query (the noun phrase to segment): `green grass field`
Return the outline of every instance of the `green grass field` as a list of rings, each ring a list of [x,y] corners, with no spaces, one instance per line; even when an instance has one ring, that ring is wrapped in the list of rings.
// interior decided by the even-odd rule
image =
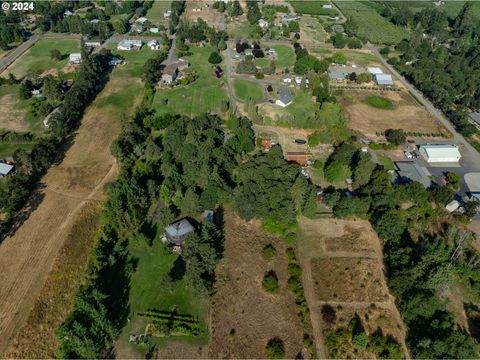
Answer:
[[[164,17],[164,12],[170,9],[171,7],[171,1],[155,1],[151,8],[147,11],[146,17],[150,22],[157,26],[164,23],[165,18]]]
[[[317,1],[308,0],[304,1],[300,0],[294,0],[289,2],[295,10],[295,12],[299,14],[320,15],[324,15],[333,16],[337,15],[336,9],[325,9],[321,7],[324,5],[329,5],[330,3],[329,1],[315,0]]]
[[[358,65],[367,66],[374,64],[378,64],[379,60],[376,56],[368,52],[352,50],[337,49],[333,50],[322,48],[309,47],[308,49],[312,54],[319,55],[322,57],[331,57],[335,52],[341,53],[345,55],[348,61],[353,62]]]
[[[69,54],[75,52],[80,52],[79,47],[81,43],[77,40],[49,39],[44,39],[39,41],[26,52],[2,73],[2,76],[6,77],[10,73],[14,74],[17,78],[25,76],[29,70],[41,73],[48,70],[53,69],[61,70],[67,63]],[[57,48],[65,58],[59,61],[50,58],[50,51]]]
[[[345,16],[352,18],[358,27],[356,35],[361,38],[377,44],[395,44],[405,38],[409,38],[409,34],[406,29],[391,23],[385,18],[380,15],[375,9],[366,2],[354,1],[334,1],[335,5],[340,9]]]
[[[385,170],[394,170],[395,168],[394,164],[391,158],[387,156],[382,154],[378,154],[377,157],[378,162],[383,166]]]
[[[295,60],[295,54],[293,48],[289,46],[283,45],[274,45],[269,48],[275,49],[277,53],[277,57],[275,61],[276,70],[282,70],[288,67],[293,67]],[[264,67],[266,66],[271,62],[268,56],[263,58],[259,58],[255,59],[255,63],[257,66]]]
[[[258,84],[252,81],[235,79],[234,82],[234,90],[236,97],[243,101],[250,99],[257,102],[263,100],[264,96],[262,87]]]
[[[143,333],[149,320],[136,314],[150,310],[171,311],[175,309],[178,314],[186,314],[195,316],[204,324],[206,324],[206,315],[209,304],[208,299],[199,297],[187,285],[184,276],[184,264],[179,255],[172,253],[167,244],[162,243],[157,236],[150,247],[144,239],[135,239],[129,242],[130,255],[138,261],[136,269],[131,278],[129,300],[131,321],[124,328],[119,339],[123,346],[128,346],[140,355],[144,355],[149,348],[143,345],[136,345],[128,341],[130,334],[138,334]],[[207,343],[208,339],[207,331],[205,334],[195,337],[190,336],[152,337],[149,342],[149,347],[153,345],[161,346],[173,341],[177,342],[202,345]]]
[[[375,95],[371,95],[366,98],[366,103],[371,106],[377,108],[381,109],[390,110],[394,108],[395,107],[393,103],[388,99],[381,96]]]
[[[158,89],[155,95],[152,107],[160,114],[169,113],[178,113],[193,116],[203,113],[221,113],[221,104],[229,100],[228,99],[225,88],[225,82],[224,78],[218,79],[215,77],[212,65],[208,63],[207,59],[212,51],[211,46],[201,47],[191,46],[190,50],[194,53],[184,58],[190,62],[192,68],[196,70],[199,78],[192,84],[185,86],[180,86],[170,89]]]

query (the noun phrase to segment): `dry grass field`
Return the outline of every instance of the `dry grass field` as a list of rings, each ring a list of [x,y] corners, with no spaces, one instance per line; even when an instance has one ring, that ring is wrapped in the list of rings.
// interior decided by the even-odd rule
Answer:
[[[8,353],[7,346],[14,344],[11,354],[30,354],[34,357],[41,356],[30,353],[30,346],[23,347],[25,336],[30,331],[28,319],[32,310],[42,306],[43,296],[36,300],[43,291],[47,293],[46,298],[56,298],[54,293],[49,293],[50,281],[61,281],[49,272],[54,268],[68,265],[54,265],[56,260],[61,261],[60,251],[69,239],[75,225],[90,204],[102,199],[104,185],[113,179],[117,172],[116,162],[110,151],[110,145],[118,135],[120,128],[118,119],[121,115],[113,111],[113,106],[97,107],[98,102],[118,90],[118,78],[113,77],[86,112],[72,144],[60,164],[51,168],[41,181],[41,185],[34,195],[29,214],[15,232],[4,239],[0,246],[0,317],[0,354]],[[45,322],[41,321],[38,341],[50,344],[41,350],[42,354],[52,354],[53,343],[51,330],[54,324],[50,318],[44,318]],[[136,92],[131,96],[139,100],[142,93]],[[130,114],[133,107],[123,112],[124,116]],[[28,328],[18,333],[26,323]],[[36,316],[37,310],[31,315]]]
[[[386,335],[392,335],[405,349],[405,329],[393,299],[389,294],[383,272],[383,262],[380,241],[368,222],[363,220],[313,219],[302,218],[299,223],[298,247],[304,273],[303,282],[308,303],[311,310],[311,316],[312,324],[317,333],[323,333],[328,327],[337,328],[345,327],[355,314],[359,315],[365,325],[366,331],[370,334],[379,329]],[[329,305],[335,310],[336,316],[335,324],[326,324],[323,320],[321,310],[324,305]]]
[[[433,118],[430,113],[417,103],[413,97],[404,91],[400,92],[381,92],[377,94],[393,102],[393,109],[382,109],[373,107],[366,102],[366,98],[375,93],[369,92],[347,91],[342,100],[349,127],[369,137],[375,137],[377,132],[383,131],[393,128],[400,128],[408,132],[435,133],[441,133],[448,134],[447,130]]]
[[[0,93],[0,109],[2,109],[2,114],[0,117],[0,129],[7,129],[13,131],[22,132],[30,130],[30,124],[24,120],[27,109],[23,106],[19,106],[19,101],[17,93],[9,93],[2,96]]]
[[[216,358],[266,358],[265,347],[269,339],[278,336],[284,341],[286,354],[286,358],[294,358],[301,352],[305,358],[308,352],[303,350],[303,330],[296,314],[294,298],[286,287],[288,277],[285,251],[286,247],[283,240],[264,232],[257,221],[245,222],[235,215],[227,212],[225,218],[225,228],[226,240],[224,256],[217,270],[218,290],[214,297],[211,312],[211,332],[209,348],[209,357]],[[262,279],[265,272],[273,269],[278,276],[280,289],[278,293],[274,294],[267,293],[262,286]],[[262,248],[268,244],[273,244],[276,249],[276,256],[270,261],[265,260],[262,255]]]

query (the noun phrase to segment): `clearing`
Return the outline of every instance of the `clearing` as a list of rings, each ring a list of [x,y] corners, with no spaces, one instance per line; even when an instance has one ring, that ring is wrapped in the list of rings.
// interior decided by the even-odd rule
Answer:
[[[448,135],[448,131],[426,110],[416,102],[414,98],[404,91],[396,92],[391,91],[385,92],[375,92],[376,95],[389,100],[393,105],[393,109],[382,109],[368,105],[368,98],[371,98],[373,92],[350,91],[345,91],[343,98],[340,100],[345,110],[345,115],[348,121],[348,126],[352,129],[370,137],[375,137],[377,132],[382,132],[388,129],[396,128],[400,128],[407,132],[417,132],[425,134],[443,134]]]
[[[163,1],[154,1],[154,2],[151,8],[150,8],[145,16],[153,25],[158,26],[162,24],[163,25],[165,24],[166,20],[164,16],[164,12],[165,12],[171,8],[171,1],[165,0]]]
[[[337,15],[337,10],[334,8],[330,9],[326,9],[321,6],[326,5],[330,5],[330,1],[315,0],[317,1],[305,0],[295,0],[289,2],[295,10],[295,12],[299,14],[320,15],[324,15],[333,16]]]
[[[263,100],[264,96],[263,90],[261,86],[255,82],[246,80],[235,79],[233,85],[236,97],[243,101],[250,99],[256,102]]]
[[[121,116],[129,116],[143,94],[143,84],[138,80],[124,75],[140,67],[143,62],[141,56],[136,63],[132,53],[130,62],[113,71],[106,86],[93,103],[87,109],[72,144],[59,165],[52,167],[42,179],[40,188],[34,194],[30,206],[25,209],[25,218],[14,233],[4,239],[0,246],[0,265],[2,269],[0,278],[0,354],[21,354],[26,358],[52,357],[55,344],[54,331],[68,313],[76,286],[60,288],[50,285],[57,281],[61,284],[71,280],[63,278],[57,279],[58,274],[55,269],[68,269],[69,256],[63,257],[60,250],[75,238],[75,227],[81,220],[86,208],[103,199],[103,186],[115,177],[117,170],[116,161],[110,151],[111,142],[119,135]],[[128,99],[120,108],[108,101],[112,94]],[[33,343],[25,340],[34,332],[42,336],[35,341],[45,343],[42,347],[32,347]],[[78,279],[83,275],[82,269],[85,264],[80,263],[74,270],[77,274],[62,273],[61,275]],[[88,244],[83,247],[79,245],[79,253],[73,254],[81,260],[88,248]],[[88,232],[88,236],[94,236],[94,231]],[[54,299],[46,302],[45,299]]]
[[[270,48],[275,50],[277,54],[277,58],[274,61],[277,72],[286,68],[290,68],[294,65],[295,61],[295,54],[293,48],[289,46],[283,45],[276,45],[268,46],[268,45],[264,47],[265,49]],[[263,58],[256,58],[254,61],[257,66],[264,67],[270,63],[270,59],[267,55]]]
[[[298,247],[304,274],[303,282],[305,287],[305,293],[311,312],[312,324],[317,332],[324,333],[329,329],[344,328],[356,313],[360,316],[365,327],[367,334],[371,334],[380,328],[384,335],[391,335],[401,344],[405,352],[405,329],[393,298],[389,294],[383,272],[383,259],[379,240],[368,221],[360,220],[314,219],[301,218],[299,222]],[[335,315],[333,323],[325,323],[321,310],[326,305],[332,306]]]
[[[192,68],[197,72],[198,77],[193,83],[186,86],[177,86],[171,89],[158,89],[155,95],[152,106],[156,110],[158,114],[171,113],[178,113],[187,115],[193,117],[199,114],[208,112],[220,114],[222,103],[228,102],[224,77],[217,79],[214,72],[213,67],[207,60],[213,49],[211,46],[199,47],[191,45],[190,50],[194,55],[183,57],[190,63]]]
[[[28,71],[33,71],[41,74],[49,70],[62,70],[67,65],[69,53],[80,52],[80,41],[72,39],[41,39],[8,67],[2,74],[3,77],[7,77],[11,72],[16,78],[20,78],[26,75]],[[62,55],[62,60],[55,60],[50,57],[50,50],[58,49]]]
[[[4,85],[0,87],[0,107],[2,110],[2,115],[0,118],[0,128],[20,132],[30,130],[30,125],[25,119],[27,112],[28,104],[28,100],[21,100],[19,97],[19,85]]]
[[[241,219],[236,215],[226,211],[225,218],[225,232],[226,238],[224,255],[217,269],[217,282],[218,290],[214,296],[211,312],[211,330],[208,358],[266,358],[265,347],[269,339],[277,336],[281,338],[285,345],[286,358],[295,358],[299,353],[308,354],[303,350],[303,330],[296,313],[294,297],[286,287],[288,275],[287,270],[287,260],[285,254],[286,245],[284,241],[273,235],[268,234],[263,231],[259,222],[254,220],[247,222]],[[280,292],[273,294],[267,293],[262,286],[262,280],[265,272],[274,269],[279,279]],[[276,249],[276,256],[270,261],[265,260],[262,255],[262,248],[268,244],[272,244]]]
[[[320,42],[324,43],[329,39],[329,35],[324,29],[318,18],[313,17],[309,16],[302,16],[299,21],[300,29],[300,41],[305,42]]]

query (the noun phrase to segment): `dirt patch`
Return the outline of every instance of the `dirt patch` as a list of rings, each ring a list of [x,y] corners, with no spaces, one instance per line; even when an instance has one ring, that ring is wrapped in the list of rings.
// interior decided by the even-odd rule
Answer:
[[[442,133],[447,135],[448,131],[426,110],[421,106],[406,92],[364,92],[348,91],[341,102],[344,106],[345,112],[349,127],[367,136],[375,137],[377,132],[384,131],[391,128],[400,128],[406,131],[410,132],[433,133],[437,134]],[[394,108],[390,110],[380,109],[371,106],[366,103],[366,97],[376,94],[391,100],[394,104]]]
[[[192,22],[196,22],[199,17],[208,23],[209,25],[219,29],[221,21],[224,15],[216,10],[211,8],[211,6],[215,1],[211,0],[209,1],[187,1],[184,16],[188,21]],[[206,7],[208,4],[210,7]]]
[[[5,353],[8,345],[14,343],[14,337],[26,322],[38,296],[39,296],[60,251],[68,239],[74,225],[85,207],[93,200],[103,199],[103,186],[116,176],[117,170],[116,162],[110,151],[110,144],[118,135],[120,128],[118,119],[102,109],[95,108],[95,104],[87,109],[72,145],[67,151],[63,160],[58,166],[52,167],[42,179],[40,188],[32,197],[38,200],[32,206],[31,213],[13,235],[8,237],[1,243],[0,250],[0,315],[0,353]],[[108,93],[117,87],[116,80],[111,80],[103,91]],[[49,335],[45,332],[46,338],[41,340],[50,343]],[[88,179],[88,183],[78,184],[80,179]],[[25,350],[19,346],[15,351],[21,353]],[[41,326],[50,327],[49,323],[42,323]],[[40,331],[39,336],[45,333]]]
[[[303,330],[296,314],[294,298],[286,287],[288,277],[284,243],[281,239],[265,233],[256,221],[246,222],[228,212],[225,217],[225,229],[226,239],[224,256],[217,269],[218,283],[218,290],[214,297],[211,312],[211,335],[209,347],[209,357],[220,358],[266,358],[265,347],[269,339],[277,336],[281,338],[285,344],[286,358],[293,358],[303,351]],[[262,286],[263,275],[270,270],[274,270],[278,276],[280,289],[278,293],[274,294],[267,293]],[[268,262],[262,256],[262,248],[269,243],[274,245],[277,251],[275,258]]]
[[[0,107],[2,114],[0,117],[0,128],[15,131],[21,132],[30,130],[30,126],[24,119],[26,113],[26,109],[19,109],[18,106],[17,95],[13,94],[8,94],[0,97]]]
[[[311,260],[312,275],[315,287],[315,295],[318,300],[322,301],[369,302],[379,302],[388,300],[388,294],[382,281],[382,274],[377,260],[371,260],[348,258],[319,258]]]
[[[55,335],[56,330],[70,310],[72,296],[78,288],[83,277],[89,254],[88,250],[92,244],[99,224],[100,214],[99,202],[93,200],[83,208],[54,264],[53,268],[31,312],[26,324],[19,332],[5,356],[9,358],[53,358],[57,343]]]

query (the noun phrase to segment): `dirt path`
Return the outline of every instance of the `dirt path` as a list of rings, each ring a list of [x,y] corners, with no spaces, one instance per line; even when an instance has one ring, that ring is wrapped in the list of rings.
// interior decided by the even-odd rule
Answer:
[[[42,180],[42,185],[36,194],[41,200],[38,206],[18,229],[14,235],[5,239],[0,246],[0,328],[0,354],[5,354],[8,347],[13,341],[17,333],[25,323],[46,281],[58,254],[82,209],[90,202],[102,199],[104,185],[115,177],[117,168],[114,157],[110,154],[110,145],[119,133],[119,122],[103,110],[92,105],[87,110],[75,137],[74,142],[67,152],[61,164],[50,169]],[[116,81],[110,81],[98,97],[108,96],[116,87]]]

